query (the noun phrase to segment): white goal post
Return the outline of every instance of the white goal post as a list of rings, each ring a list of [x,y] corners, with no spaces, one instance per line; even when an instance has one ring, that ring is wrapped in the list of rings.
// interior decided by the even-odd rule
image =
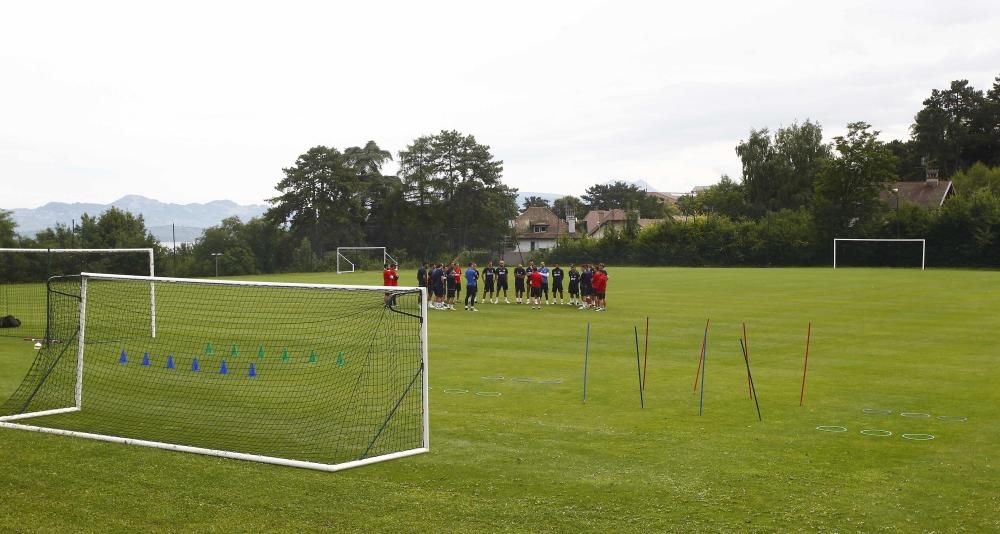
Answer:
[[[837,269],[837,244],[842,241],[855,242],[913,242],[921,244],[921,270],[925,270],[926,256],[926,239],[892,239],[886,238],[882,239],[844,238],[835,238],[833,241],[833,268]]]
[[[331,472],[429,452],[429,399],[426,288],[233,281],[81,273],[78,277],[55,277],[53,284],[78,278],[78,297],[61,291],[60,300],[49,305],[62,309],[63,328],[75,332],[76,339],[39,351],[42,372],[30,374],[11,400],[0,399],[0,428],[17,429]],[[144,285],[154,281],[162,288],[162,335],[155,339],[121,339],[134,315],[119,300],[144,294]],[[277,332],[231,328],[241,320],[257,318],[256,310],[268,304],[281,324]],[[223,326],[190,321],[193,312],[209,312],[223,300],[221,294],[232,294],[227,307],[218,308]],[[199,368],[197,350],[211,334],[234,336],[216,352],[209,343]],[[318,320],[328,316],[333,307],[354,312],[357,323]],[[305,343],[314,348],[307,359],[290,344]],[[393,432],[400,440],[381,447],[373,445]],[[306,336],[294,328],[305,318],[312,332]],[[373,321],[389,324],[387,328],[358,328]],[[343,443],[351,443],[350,436],[361,438],[357,449]],[[390,345],[377,345],[375,339],[392,339]],[[386,291],[393,292],[392,304],[385,304]],[[389,428],[394,416],[402,419],[397,427]],[[237,336],[245,350],[238,354]],[[284,304],[279,314],[273,303]],[[218,373],[208,367],[221,364]]]
[[[83,248],[0,248],[0,253],[52,254],[112,254],[145,253],[148,257],[148,277],[155,277],[154,248],[107,248],[101,249],[95,248],[91,249]],[[150,316],[151,320],[150,325],[151,336],[155,338],[156,334],[155,284],[150,281],[149,288]]]
[[[342,252],[355,251],[381,251],[382,255],[382,264],[397,263],[396,259],[387,253],[387,247],[337,247],[336,252],[336,258],[337,274],[355,272],[356,264],[346,257]]]

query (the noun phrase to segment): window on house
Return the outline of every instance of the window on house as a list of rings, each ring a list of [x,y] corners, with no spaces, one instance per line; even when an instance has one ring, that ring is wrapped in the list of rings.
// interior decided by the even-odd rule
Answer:
[[[532,251],[536,250],[536,243],[535,241],[531,241],[530,244],[530,250]]]
[[[548,228],[548,225],[540,224],[538,225],[534,225],[533,228],[533,232],[535,233],[539,233],[546,232]]]

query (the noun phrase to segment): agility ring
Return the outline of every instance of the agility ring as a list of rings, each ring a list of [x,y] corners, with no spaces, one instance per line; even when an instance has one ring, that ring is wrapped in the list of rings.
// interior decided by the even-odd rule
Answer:
[[[529,378],[522,377],[518,378],[511,378],[512,383],[513,382],[526,383],[532,383],[537,381],[533,378]]]
[[[452,388],[448,389],[443,389],[444,393],[449,394],[467,394],[469,391],[466,389]]]
[[[497,381],[501,381],[505,379],[505,377],[503,376],[482,376],[481,379],[484,380]]]
[[[919,441],[924,441],[936,439],[934,435],[928,434],[912,433],[914,434],[902,434],[903,439]]]
[[[946,422],[965,422],[968,418],[965,416],[938,416],[937,419]]]
[[[559,384],[563,383],[563,379],[560,378],[558,379],[538,380],[538,384]]]
[[[872,408],[863,408],[863,412],[868,415],[887,415],[893,412],[890,410],[878,409]]]
[[[925,413],[913,412],[901,412],[900,415],[904,417],[921,418],[927,418],[931,417],[930,414]]]
[[[877,429],[864,429],[859,432],[863,435],[878,437],[885,437],[892,436],[892,432],[887,430]]]
[[[501,396],[501,392],[483,391],[479,391],[481,392],[476,392],[475,395],[485,397],[497,397]]]
[[[848,428],[841,426],[834,426],[822,425],[816,427],[816,430],[826,432],[830,432],[837,433],[846,432]]]

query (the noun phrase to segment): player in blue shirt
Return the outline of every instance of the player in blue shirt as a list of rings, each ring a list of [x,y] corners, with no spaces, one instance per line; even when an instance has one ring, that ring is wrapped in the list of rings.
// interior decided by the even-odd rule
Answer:
[[[478,311],[474,306],[476,302],[478,286],[479,272],[477,271],[475,262],[469,262],[467,271],[465,271],[466,285],[465,310],[474,312]]]
[[[541,292],[542,292],[545,304],[548,305],[549,303],[549,279],[550,271],[545,265],[544,261],[539,264],[538,272],[542,275],[542,279]]]

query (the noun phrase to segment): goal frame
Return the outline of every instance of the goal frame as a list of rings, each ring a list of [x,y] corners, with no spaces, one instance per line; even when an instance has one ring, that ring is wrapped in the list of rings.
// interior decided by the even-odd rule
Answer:
[[[0,428],[8,428],[169,450],[316,470],[334,472],[375,463],[429,452],[429,405],[427,299],[426,288],[408,287],[259,282],[216,280],[81,273],[81,296],[76,361],[75,406],[4,416],[0,416]],[[326,289],[410,291],[419,290],[421,314],[420,334],[421,346],[421,376],[422,382],[421,447],[335,464],[297,460],[271,456],[237,452],[101,434],[37,426],[15,422],[24,419],[82,411],[84,397],[83,380],[86,314],[87,284],[88,279],[109,280],[139,280],[152,282],[169,282],[262,287],[278,287]]]
[[[132,253],[146,252],[148,256],[149,278],[155,278],[155,256],[153,248],[101,248],[103,249],[69,248],[0,248],[0,253],[6,252],[23,253]],[[150,325],[151,337],[156,338],[155,282],[150,281],[150,313],[151,321]],[[50,337],[46,331],[46,340]]]
[[[837,243],[842,241],[867,242],[917,242],[921,243],[922,254],[921,259],[921,270],[925,270],[926,260],[926,239],[906,238],[901,239],[885,238],[834,238],[833,243],[833,268],[837,269]]]
[[[387,251],[387,247],[337,247],[336,252],[336,262],[337,274],[339,274],[355,272],[355,264],[342,254],[341,251],[356,250],[381,250],[383,255],[383,264],[398,263]],[[345,264],[342,269],[341,259]]]

